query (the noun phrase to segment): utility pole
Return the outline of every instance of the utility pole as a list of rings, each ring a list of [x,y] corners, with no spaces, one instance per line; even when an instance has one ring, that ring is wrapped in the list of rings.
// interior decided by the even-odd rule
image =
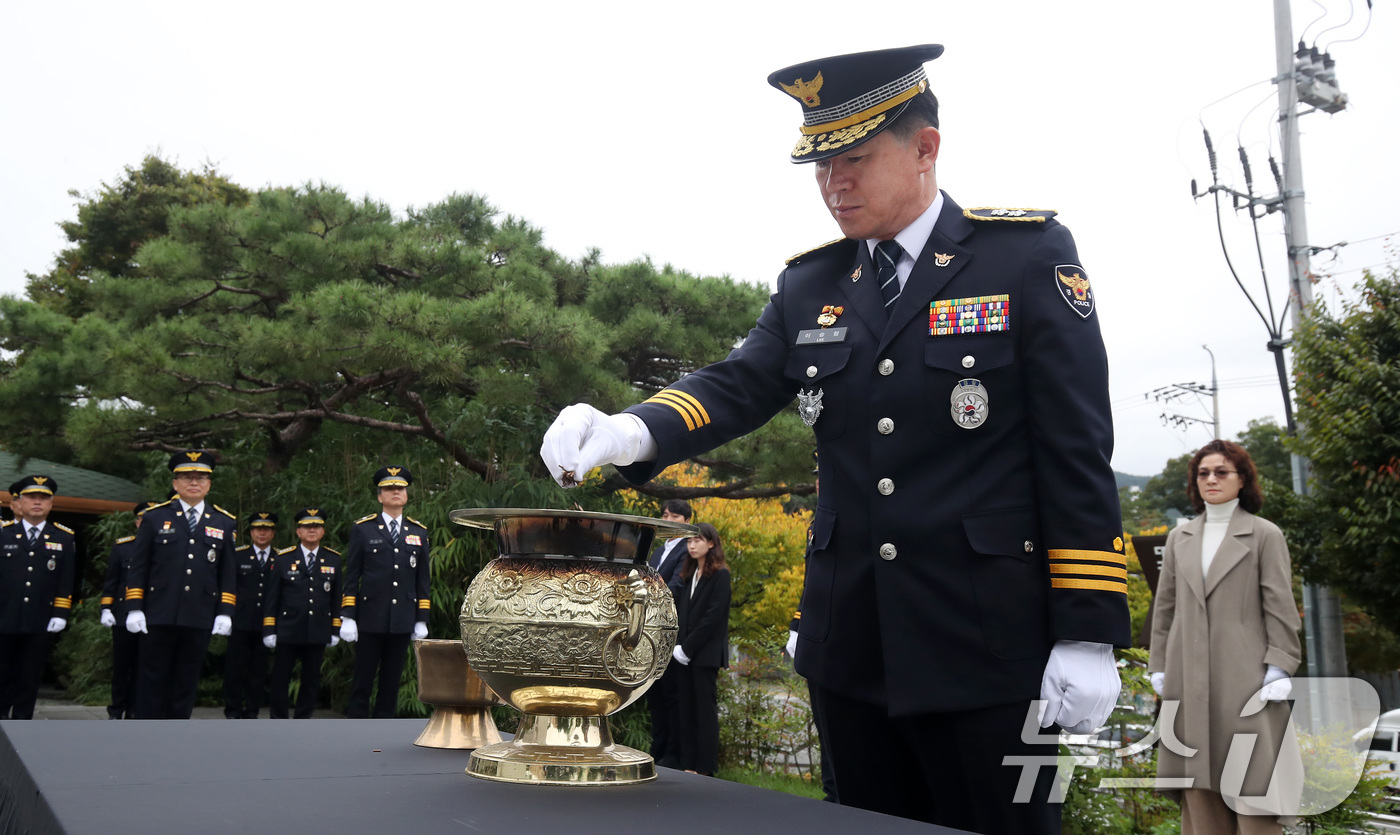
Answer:
[[[1216,372],[1216,361],[1213,353],[1205,344],[1201,347],[1208,352],[1211,358],[1212,370],[1211,385],[1210,389],[1212,393],[1213,433],[1214,440],[1221,440],[1221,427],[1219,409],[1219,387]]]
[[[1300,82],[1308,85],[1309,103],[1330,113],[1346,107],[1346,97],[1339,94],[1317,96],[1316,90],[1319,84],[1329,85],[1330,77],[1319,80],[1315,73],[1299,73],[1295,60],[1289,0],[1274,0],[1277,75],[1274,81],[1278,86],[1282,159],[1282,191],[1285,239],[1289,258],[1291,323],[1296,334],[1312,301],[1310,259],[1304,203],[1304,190],[1300,156],[1298,98]],[[1324,586],[1305,584],[1303,591],[1309,677],[1345,677],[1347,673],[1340,604],[1334,592]],[[1301,496],[1309,492],[1310,463],[1304,458],[1294,453],[1291,457],[1294,490]],[[1299,45],[1299,64],[1311,63]],[[1346,717],[1320,717],[1340,721]],[[1281,364],[1281,350],[1275,350]]]

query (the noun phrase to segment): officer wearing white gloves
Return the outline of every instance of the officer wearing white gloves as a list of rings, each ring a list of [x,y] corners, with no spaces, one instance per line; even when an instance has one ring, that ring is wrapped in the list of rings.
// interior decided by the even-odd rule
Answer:
[[[294,718],[311,718],[317,703],[325,648],[338,644],[337,630],[343,625],[337,611],[342,599],[342,565],[340,553],[322,545],[326,522],[321,508],[304,508],[295,515],[298,546],[277,551],[273,561],[272,579],[265,603],[263,623],[264,645],[276,651],[269,689],[270,716],[275,719],[288,719],[289,686],[294,665],[300,663],[302,673]]]
[[[377,684],[372,714],[374,718],[392,718],[396,715],[398,690],[409,641],[426,639],[430,602],[430,541],[426,526],[404,514],[413,474],[403,466],[385,466],[376,472],[371,482],[382,511],[359,519],[352,527],[347,549],[339,637],[348,642],[357,642],[354,674],[347,711],[347,718],[369,718],[371,694]]]
[[[112,664],[111,701],[107,707],[108,719],[134,718],[134,694],[137,666],[139,634],[130,632],[124,627],[127,613],[126,590],[131,554],[136,537],[132,535],[117,539],[109,554],[100,603],[100,624],[105,628],[112,629]],[[162,503],[155,501],[145,501],[134,505],[135,526],[139,529],[145,511]],[[114,628],[120,623],[123,628]]]
[[[821,58],[772,73],[768,83],[795,99],[804,119],[791,161],[811,164],[816,188],[845,238],[791,258],[757,324],[727,359],[688,374],[643,403],[611,416],[581,404],[564,409],[543,440],[541,455],[550,474],[566,487],[608,462],[634,484],[756,429],[793,403],[816,437],[822,488],[814,515],[795,667],[818,689],[825,713],[823,743],[833,755],[840,803],[977,832],[1031,835],[1058,831],[1059,805],[1048,803],[1055,768],[1041,767],[1029,802],[1015,802],[1021,771],[1005,757],[1054,759],[1058,746],[1022,738],[1026,718],[1085,732],[1107,720],[1120,688],[1111,647],[1130,645],[1126,567],[1111,456],[1112,434],[1107,367],[1091,283],[1070,235],[1049,210],[963,209],[937,187],[938,109],[924,67],[943,47],[927,45]]]
[[[0,530],[0,719],[32,719],[43,665],[52,642],[48,635],[64,630],[71,610],[76,557],[73,530],[48,520],[58,484],[49,476],[30,475],[9,486],[16,520],[5,522]]]
[[[192,714],[201,670],[211,635],[230,636],[236,603],[235,549],[237,521],[233,514],[207,501],[215,462],[210,452],[186,450],[173,454],[169,463],[177,498],[146,511],[131,552],[131,563],[126,592],[126,628],[131,632],[144,634],[139,655],[135,707],[137,719],[188,719]]]

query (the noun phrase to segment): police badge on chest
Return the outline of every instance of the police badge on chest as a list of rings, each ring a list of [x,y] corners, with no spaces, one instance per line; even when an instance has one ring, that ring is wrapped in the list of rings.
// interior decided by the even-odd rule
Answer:
[[[805,425],[809,427],[814,426],[823,408],[822,400],[824,391],[820,388],[814,392],[810,392],[804,389],[799,391],[797,396],[799,409],[799,414]]]

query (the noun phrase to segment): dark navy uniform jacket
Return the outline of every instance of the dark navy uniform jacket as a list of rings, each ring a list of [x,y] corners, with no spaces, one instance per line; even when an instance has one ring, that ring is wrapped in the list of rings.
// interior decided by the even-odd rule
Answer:
[[[73,530],[48,520],[34,544],[29,543],[22,520],[5,521],[0,530],[0,634],[45,633],[51,618],[71,619],[73,583],[76,559]]]
[[[884,705],[892,716],[971,709],[1037,698],[1049,650],[1057,639],[1129,644],[1125,567],[1116,486],[1110,465],[1112,434],[1106,358],[1088,284],[1071,287],[1084,276],[1070,232],[1047,213],[1010,213],[998,219],[973,220],[946,195],[941,215],[887,321],[871,258],[863,242],[843,240],[791,260],[755,327],[727,359],[699,370],[630,411],[644,420],[659,445],[659,459],[620,469],[634,484],[646,481],[670,465],[757,429],[801,393],[822,402],[815,424],[820,484],[801,611],[797,671],[850,698]],[[935,301],[960,300],[970,305],[1005,295],[1007,328],[931,336],[930,320]],[[987,409],[974,429],[954,420],[955,396],[971,387],[985,396]],[[832,328],[846,327],[844,339],[808,335],[827,306],[842,308]]]
[[[333,634],[337,634],[341,623],[337,609],[342,600],[342,559],[340,553],[328,548],[318,546],[316,562],[308,572],[300,545],[277,551],[272,561],[271,584],[264,608],[263,635],[277,635],[278,644],[329,644]]]
[[[126,611],[126,589],[131,557],[136,536],[121,537],[116,541],[109,555],[99,607],[110,609],[118,623],[116,627],[124,629],[124,622]]]
[[[236,602],[234,556],[237,521],[232,514],[206,501],[203,514],[192,531],[188,525],[179,502],[173,501],[152,508],[144,514],[133,548],[127,592],[128,608],[145,612],[148,625],[209,629],[217,615],[233,616]]]
[[[250,544],[235,548],[236,600],[233,624],[235,630],[262,632],[266,603],[273,576],[273,558],[277,552],[269,545],[266,566],[259,561],[256,548]]]
[[[346,554],[342,617],[355,619],[359,633],[411,633],[416,622],[427,623],[430,607],[430,543],[426,526],[406,516],[401,516],[399,544],[395,544],[389,538],[382,514],[377,513],[358,520],[353,525]]]

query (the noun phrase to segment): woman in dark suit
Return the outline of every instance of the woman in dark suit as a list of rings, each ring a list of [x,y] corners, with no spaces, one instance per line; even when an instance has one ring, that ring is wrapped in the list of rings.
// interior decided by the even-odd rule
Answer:
[[[731,580],[719,535],[712,525],[700,522],[698,535],[687,540],[688,554],[679,572],[680,585],[673,588],[679,623],[677,644],[672,655],[678,664],[680,700],[679,727],[681,767],[688,772],[712,775],[717,768],[719,735],[717,696],[718,668],[728,666],[728,620],[731,596]]]

